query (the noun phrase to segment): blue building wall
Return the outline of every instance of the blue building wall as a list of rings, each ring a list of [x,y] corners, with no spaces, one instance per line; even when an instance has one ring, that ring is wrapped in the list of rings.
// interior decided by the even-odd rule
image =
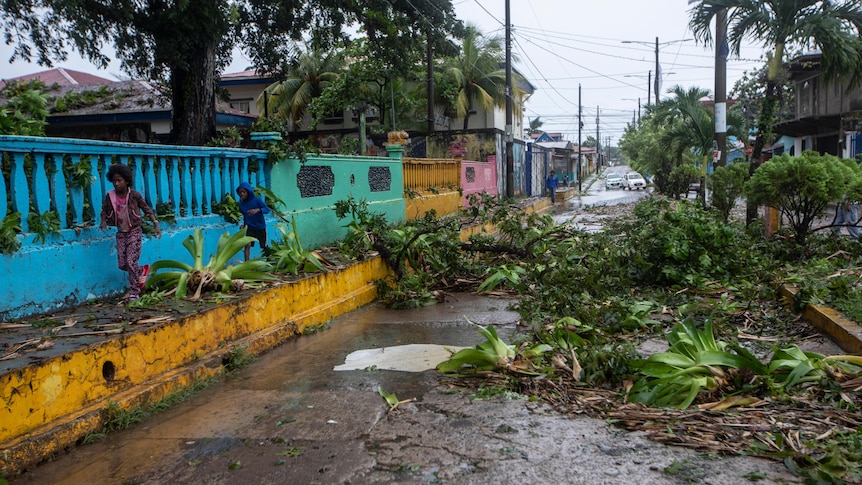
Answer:
[[[403,221],[406,214],[401,166],[402,146],[389,147],[390,158],[376,157],[310,156],[304,165],[295,159],[281,160],[272,167],[267,161],[268,152],[260,150],[152,145],[55,138],[0,136],[0,156],[4,157],[0,199],[0,219],[20,213],[23,232],[16,237],[22,247],[12,254],[0,254],[0,320],[17,318],[80,304],[93,299],[122,295],[127,286],[127,274],[117,268],[115,228],[99,229],[99,216],[105,195],[112,187],[104,177],[110,163],[125,163],[131,167],[135,176],[134,186],[154,209],[158,203],[176,213],[175,223],[161,223],[162,238],[144,236],[141,264],[170,259],[193,262],[182,242],[198,228],[203,230],[206,250],[214,250],[222,233],[239,231],[239,226],[212,212],[225,193],[235,197],[235,189],[242,180],[271,190],[288,206],[280,209],[296,218],[300,239],[306,247],[316,247],[342,238],[348,221],[337,221],[332,204],[349,196],[367,201],[372,211],[383,212],[391,223]],[[28,216],[40,216],[48,212],[57,213],[62,228],[54,234],[43,234],[45,241],[28,226]],[[318,184],[310,193],[298,176],[303,170],[312,176],[305,179]],[[270,215],[270,239],[281,237],[275,226],[281,222]],[[315,173],[331,172],[332,177],[322,181],[314,179]],[[78,170],[77,182],[60,165]]]

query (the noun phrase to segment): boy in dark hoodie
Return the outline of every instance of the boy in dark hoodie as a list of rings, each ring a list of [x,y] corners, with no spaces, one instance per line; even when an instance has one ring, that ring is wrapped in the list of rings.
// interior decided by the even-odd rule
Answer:
[[[247,227],[247,235],[256,238],[262,251],[267,247],[267,236],[266,223],[264,215],[270,213],[270,210],[263,200],[255,195],[253,189],[250,184],[246,182],[242,182],[236,190],[239,197],[238,207],[243,215],[243,227]],[[249,243],[244,249],[244,257],[246,261],[249,260],[251,247],[254,243]]]

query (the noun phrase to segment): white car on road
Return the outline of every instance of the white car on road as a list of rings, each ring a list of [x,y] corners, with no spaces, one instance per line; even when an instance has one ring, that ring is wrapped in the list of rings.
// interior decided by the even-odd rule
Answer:
[[[646,181],[642,175],[636,172],[626,173],[623,177],[623,188],[629,190],[636,190],[646,189],[647,184]]]
[[[620,174],[616,173],[608,173],[605,177],[605,185],[606,189],[617,188],[622,187],[622,178]]]

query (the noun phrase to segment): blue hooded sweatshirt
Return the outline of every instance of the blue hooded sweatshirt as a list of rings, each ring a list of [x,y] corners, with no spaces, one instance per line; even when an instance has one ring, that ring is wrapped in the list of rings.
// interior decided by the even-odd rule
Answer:
[[[255,195],[254,191],[250,184],[246,182],[242,182],[236,190],[238,197],[238,206],[243,215],[244,223],[248,228],[256,230],[262,230],[266,228],[265,216],[263,215],[270,213],[270,210],[263,200]],[[239,189],[245,189],[249,194],[247,200],[242,200],[239,196]],[[261,211],[251,215],[248,212],[248,211],[253,208],[257,208]]]

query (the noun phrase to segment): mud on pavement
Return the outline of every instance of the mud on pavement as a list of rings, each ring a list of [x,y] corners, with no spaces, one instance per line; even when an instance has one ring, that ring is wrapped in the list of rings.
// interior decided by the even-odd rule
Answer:
[[[467,320],[484,325],[493,324],[507,341],[519,321],[516,313],[507,310],[508,301],[472,295],[457,295],[434,307],[403,311],[387,310],[375,304],[335,319],[328,329],[293,340],[273,350],[231,376],[197,393],[193,398],[95,444],[83,446],[10,480],[14,484],[169,484],[322,484],[451,483],[455,484],[516,483],[554,484],[799,483],[780,463],[749,457],[702,456],[692,450],[653,443],[640,434],[622,431],[589,416],[559,414],[546,405],[513,396],[476,399],[476,389],[461,387],[459,382],[430,370],[415,372],[385,370],[371,366],[360,370],[334,371],[355,350],[391,347],[414,343],[471,346],[482,340]],[[404,402],[391,412],[378,390],[396,394]]]

